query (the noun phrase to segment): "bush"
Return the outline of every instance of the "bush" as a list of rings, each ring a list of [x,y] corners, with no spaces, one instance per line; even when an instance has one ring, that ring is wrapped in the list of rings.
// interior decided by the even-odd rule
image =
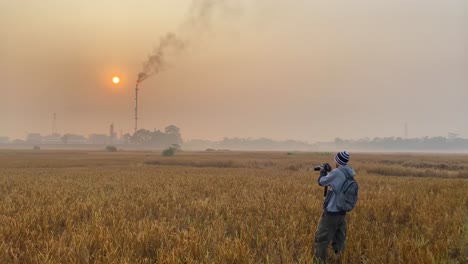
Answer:
[[[106,147],[106,151],[111,152],[117,152],[117,148],[115,146],[109,145],[107,146]]]
[[[33,145],[33,149],[36,150],[40,150],[40,146],[35,145],[34,147]]]
[[[177,149],[173,147],[170,147],[162,151],[162,156],[167,156],[165,157],[174,156]]]

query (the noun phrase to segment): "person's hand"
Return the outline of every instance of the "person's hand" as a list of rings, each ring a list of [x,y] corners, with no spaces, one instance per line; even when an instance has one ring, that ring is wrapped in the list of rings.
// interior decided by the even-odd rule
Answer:
[[[322,167],[323,169],[323,171],[330,172],[331,172],[332,169],[329,163],[324,163]]]

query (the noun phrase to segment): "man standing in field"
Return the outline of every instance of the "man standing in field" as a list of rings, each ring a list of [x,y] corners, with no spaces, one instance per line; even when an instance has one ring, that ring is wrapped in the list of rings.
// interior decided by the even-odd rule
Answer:
[[[336,169],[331,170],[331,166],[327,163],[322,166],[320,172],[320,176],[318,180],[319,185],[328,188],[323,206],[324,210],[315,234],[315,243],[314,260],[319,263],[326,263],[327,249],[331,242],[335,255],[340,258],[345,246],[346,232],[347,228],[346,221],[346,211],[351,209],[344,209],[340,201],[341,196],[340,192],[343,186],[348,184],[348,180],[354,181],[355,172],[348,164],[351,155],[346,151],[337,153],[334,159],[336,164]],[[355,198],[357,202],[357,183],[356,186],[356,194]]]

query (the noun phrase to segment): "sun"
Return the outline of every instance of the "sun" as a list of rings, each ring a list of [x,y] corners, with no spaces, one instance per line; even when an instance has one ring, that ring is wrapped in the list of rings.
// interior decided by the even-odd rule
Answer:
[[[112,81],[114,84],[118,84],[120,82],[120,78],[116,76],[115,75],[112,79]]]

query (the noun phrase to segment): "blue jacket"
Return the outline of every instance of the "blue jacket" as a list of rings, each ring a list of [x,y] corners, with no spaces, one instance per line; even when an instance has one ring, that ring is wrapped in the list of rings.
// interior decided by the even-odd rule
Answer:
[[[329,173],[321,173],[318,182],[320,186],[328,186],[329,188],[324,204],[324,209],[328,212],[337,213],[335,212],[340,212],[336,207],[335,197],[336,197],[335,191],[338,192],[341,188],[342,184],[346,181],[346,177],[345,173],[349,175],[350,177],[354,177],[356,173],[350,166],[340,166],[339,168],[335,169]]]

